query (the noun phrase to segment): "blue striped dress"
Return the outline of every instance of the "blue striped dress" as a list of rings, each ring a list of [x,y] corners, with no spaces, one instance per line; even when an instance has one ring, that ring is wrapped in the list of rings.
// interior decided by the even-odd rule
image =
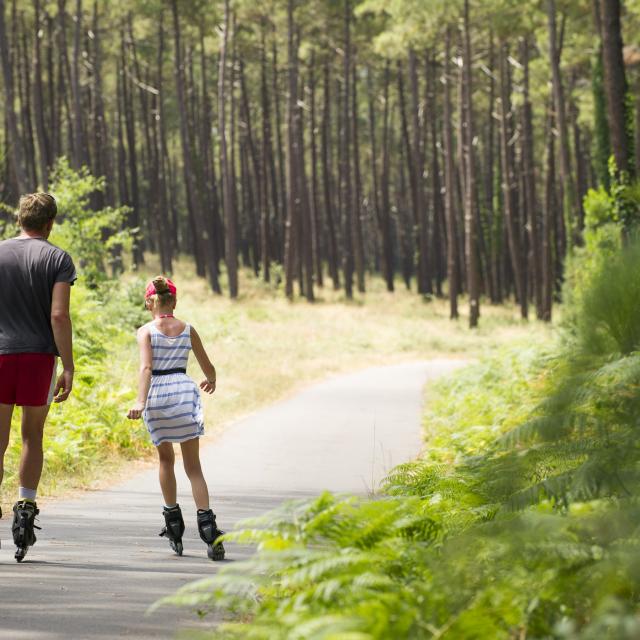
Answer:
[[[159,376],[152,376],[150,389],[143,415],[143,419],[151,436],[153,444],[157,446],[163,442],[182,442],[201,436],[204,432],[204,422],[199,390],[195,382],[187,375],[182,372]],[[186,368],[191,345],[190,327],[187,323],[182,333],[175,337],[167,336],[159,331],[153,321],[147,324],[150,332],[151,344],[153,357],[152,366],[154,370],[181,368]]]

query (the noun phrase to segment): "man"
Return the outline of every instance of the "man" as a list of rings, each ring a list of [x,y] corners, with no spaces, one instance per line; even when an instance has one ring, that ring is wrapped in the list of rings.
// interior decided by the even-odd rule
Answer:
[[[43,466],[43,430],[51,401],[61,402],[67,399],[72,389],[74,370],[72,347],[72,327],[69,311],[70,289],[77,277],[73,261],[66,252],[48,242],[57,212],[56,200],[47,193],[33,193],[20,198],[18,217],[21,232],[18,237],[0,242],[0,484],[4,473],[4,457],[8,443],[12,416],[15,405],[22,406],[22,450],[19,471],[20,486],[18,500],[13,508],[12,532],[17,549],[16,558],[20,563],[30,546],[35,543],[34,522],[37,513],[36,494]],[[63,371],[57,378],[57,356],[61,358]]]

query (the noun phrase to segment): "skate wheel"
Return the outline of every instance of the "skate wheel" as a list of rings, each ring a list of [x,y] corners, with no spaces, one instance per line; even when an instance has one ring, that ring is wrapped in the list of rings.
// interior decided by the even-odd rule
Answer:
[[[215,561],[219,561],[223,560],[225,556],[225,552],[224,548],[222,544],[212,544],[207,546],[207,554],[210,560]]]

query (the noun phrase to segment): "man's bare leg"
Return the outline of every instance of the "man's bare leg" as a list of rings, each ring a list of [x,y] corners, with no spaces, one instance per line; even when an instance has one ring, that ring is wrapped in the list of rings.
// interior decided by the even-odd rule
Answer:
[[[2,482],[4,471],[4,457],[8,445],[10,432],[12,413],[13,415],[14,405],[10,404],[0,404],[0,486]]]
[[[36,407],[22,407],[22,451],[19,474],[20,486],[32,490],[37,490],[43,468],[43,446],[42,446],[44,426],[49,409],[48,405]]]

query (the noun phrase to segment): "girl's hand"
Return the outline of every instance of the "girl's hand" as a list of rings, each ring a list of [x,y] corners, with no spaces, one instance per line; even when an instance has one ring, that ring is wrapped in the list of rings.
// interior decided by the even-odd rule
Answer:
[[[209,394],[213,394],[216,388],[216,381],[215,379],[211,381],[205,379],[200,383],[200,387],[205,393]]]
[[[136,402],[133,406],[129,411],[127,415],[128,418],[133,420],[140,419],[145,406],[143,402]]]

